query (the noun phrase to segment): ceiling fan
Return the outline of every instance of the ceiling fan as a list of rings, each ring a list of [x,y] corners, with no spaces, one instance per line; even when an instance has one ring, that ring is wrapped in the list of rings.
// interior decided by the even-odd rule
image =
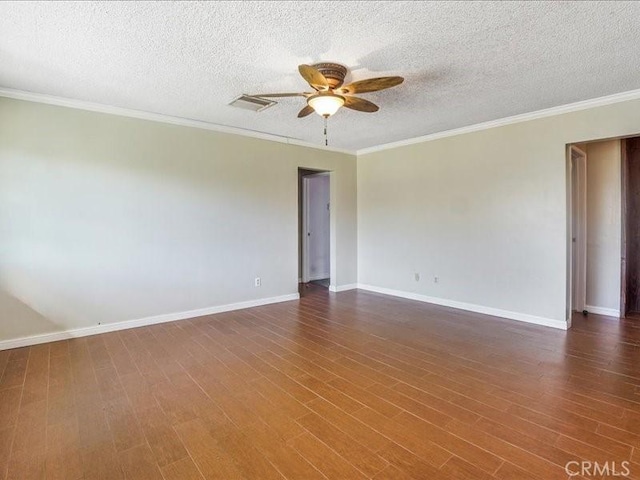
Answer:
[[[341,64],[324,62],[312,65],[301,64],[298,68],[300,74],[314,90],[313,92],[256,94],[249,96],[261,98],[305,97],[307,104],[298,114],[298,118],[306,117],[314,111],[326,119],[338,111],[342,106],[354,110],[371,113],[378,111],[380,107],[365,99],[353,96],[353,94],[366,93],[382,90],[399,85],[404,81],[403,77],[395,76],[372,78],[358,81],[342,86],[348,69]]]

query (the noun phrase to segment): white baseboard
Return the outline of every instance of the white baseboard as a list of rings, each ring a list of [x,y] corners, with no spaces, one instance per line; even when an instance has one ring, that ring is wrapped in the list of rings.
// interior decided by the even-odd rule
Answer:
[[[334,292],[341,292],[358,288],[358,284],[347,284],[345,285],[337,285],[339,286],[334,285],[330,285],[329,287],[329,291]]]
[[[601,307],[586,305],[584,309],[590,313],[607,316],[615,317],[620,318],[620,310],[613,309],[609,308]]]
[[[291,294],[236,303],[181,312],[166,314],[119,322],[103,324],[94,326],[13,339],[0,341],[0,350],[4,350],[87,336],[145,326],[169,322],[194,318],[202,316],[248,308],[270,304],[296,300],[300,298],[299,293]]]
[[[473,304],[423,295],[419,294],[363,284],[357,284],[358,289],[419,301],[483,314],[539,325],[565,330],[567,330],[568,326],[566,321],[557,320],[521,313]]]

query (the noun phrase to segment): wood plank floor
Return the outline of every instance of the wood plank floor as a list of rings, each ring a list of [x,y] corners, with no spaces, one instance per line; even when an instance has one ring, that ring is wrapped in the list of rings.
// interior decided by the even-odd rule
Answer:
[[[84,338],[0,352],[0,478],[15,479],[302,479],[566,479],[565,464],[569,461],[629,461],[630,478],[640,478],[640,321],[577,316],[572,331],[564,332],[355,290],[334,295],[314,286],[305,290],[303,300]]]

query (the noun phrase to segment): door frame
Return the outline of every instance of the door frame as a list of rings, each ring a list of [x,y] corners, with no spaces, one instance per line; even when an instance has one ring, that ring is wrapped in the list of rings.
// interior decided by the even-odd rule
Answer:
[[[570,311],[583,311],[586,307],[586,278],[587,254],[587,153],[575,145],[571,145],[568,152],[571,172],[570,179],[571,205],[570,212],[571,216],[570,227],[570,258],[571,262],[570,275]]]
[[[302,255],[301,259],[302,263],[302,282],[307,284],[311,280],[310,276],[309,265],[309,205],[308,181],[310,177],[325,176],[329,176],[329,189],[331,193],[331,177],[330,172],[326,171],[316,173],[302,176]],[[331,263],[331,207],[329,211],[330,218],[329,225],[330,259],[330,265]]]
[[[620,139],[621,161],[621,257],[620,280],[620,306],[619,314],[620,318],[625,318],[627,313],[627,264],[628,246],[627,242],[628,220],[628,214],[627,209],[628,197],[630,189],[629,180],[629,166],[627,152],[627,138]]]

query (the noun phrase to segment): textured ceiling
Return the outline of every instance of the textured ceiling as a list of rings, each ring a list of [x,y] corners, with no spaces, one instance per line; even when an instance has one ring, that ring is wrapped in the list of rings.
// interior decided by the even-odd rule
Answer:
[[[394,89],[362,95],[380,105],[380,112],[369,114],[341,109],[329,122],[330,145],[355,150],[568,103],[640,88],[640,2],[376,2],[370,1],[308,2],[302,1],[241,2],[0,2],[0,86],[199,120],[299,139],[322,144],[322,119],[316,115],[297,120],[297,111],[304,105],[301,98],[284,99],[264,112],[256,113],[227,106],[228,102],[241,93],[308,90],[297,71],[297,64],[331,60],[346,64],[352,71],[347,79],[357,80],[373,76],[403,75],[406,83]]]

